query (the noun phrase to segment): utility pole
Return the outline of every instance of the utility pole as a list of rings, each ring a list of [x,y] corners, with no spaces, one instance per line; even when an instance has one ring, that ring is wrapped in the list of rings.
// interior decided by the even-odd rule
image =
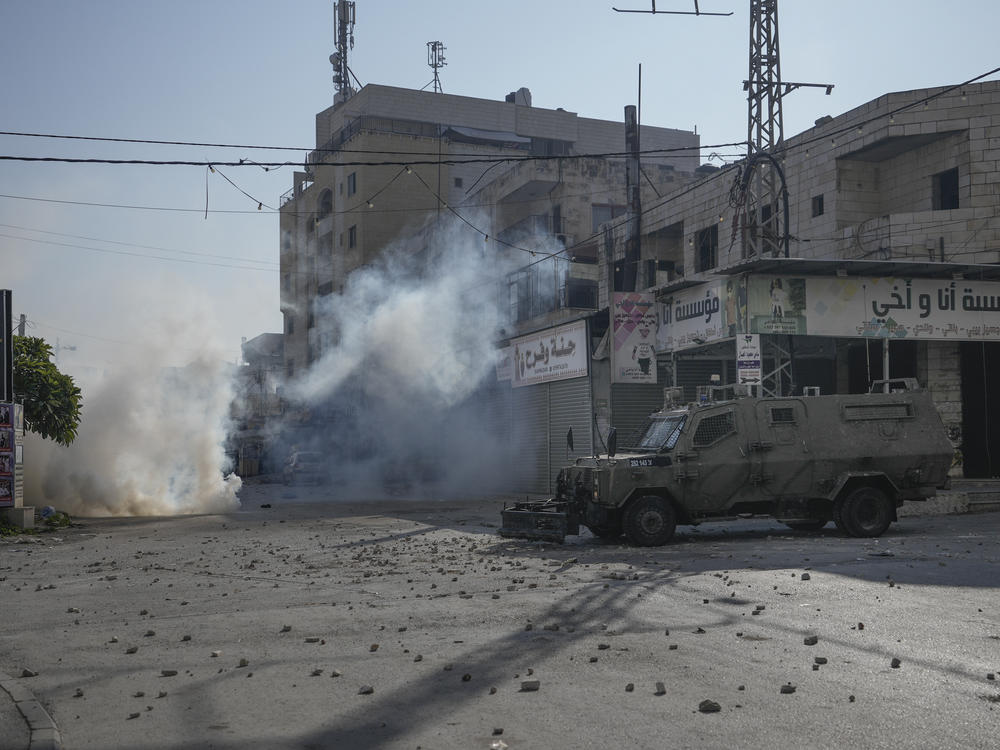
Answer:
[[[634,291],[638,288],[644,289],[655,283],[655,278],[648,280],[645,266],[641,262],[641,211],[639,117],[636,106],[628,105],[625,109],[625,132],[627,157],[626,164],[627,233],[624,257],[619,271],[609,278],[609,292],[620,291]],[[699,0],[693,0],[694,11],[657,10],[655,0],[651,0],[651,10],[611,8],[617,13],[630,13],[709,16],[731,16],[733,12],[707,12],[700,9]],[[616,267],[612,256],[608,262],[609,272]],[[641,106],[641,64],[639,70],[639,94]],[[607,252],[614,253],[613,245]],[[609,306],[614,303],[609,295]]]
[[[18,335],[22,337],[26,335],[26,315],[22,313],[19,317],[18,331]]]
[[[627,233],[622,273],[619,275],[622,281],[620,291],[632,292],[639,288],[646,288],[647,284],[646,275],[641,268],[641,204],[640,175],[640,139],[636,105],[628,105],[624,109],[626,150],[628,154],[626,162]]]

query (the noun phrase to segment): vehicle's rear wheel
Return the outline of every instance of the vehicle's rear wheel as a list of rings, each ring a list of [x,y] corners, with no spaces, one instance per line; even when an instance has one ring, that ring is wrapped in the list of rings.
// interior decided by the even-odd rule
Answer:
[[[841,512],[842,523],[849,534],[858,537],[878,537],[886,531],[893,520],[894,510],[892,502],[879,488],[864,486],[854,490],[844,499]]]
[[[638,546],[660,546],[666,544],[673,535],[676,527],[676,516],[673,508],[667,500],[656,496],[644,496],[632,502],[625,511],[623,518],[623,526],[625,534],[632,543]]]
[[[834,504],[833,508],[832,519],[838,531],[846,535],[850,535],[850,532],[845,525],[843,519],[843,512],[844,500],[839,498]]]
[[[825,527],[828,522],[826,519],[799,519],[797,520],[782,521],[785,525],[794,530],[813,531],[817,531]]]

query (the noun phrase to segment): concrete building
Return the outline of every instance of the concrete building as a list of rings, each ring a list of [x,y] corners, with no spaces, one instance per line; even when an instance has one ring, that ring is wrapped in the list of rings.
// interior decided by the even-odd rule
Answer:
[[[532,106],[530,91],[523,88],[498,101],[370,84],[316,116],[316,150],[308,156],[309,170],[295,174],[293,187],[281,198],[281,302],[284,319],[286,377],[301,373],[338,340],[334,322],[322,319],[322,298],[342,290],[347,275],[377,258],[396,241],[419,234],[452,206],[481,223],[483,233],[491,237],[497,268],[522,253],[524,266],[530,266],[530,252],[516,249],[525,242],[542,243],[546,254],[589,237],[597,224],[624,211],[624,183],[618,183],[624,140],[624,124],[581,117],[575,113]],[[541,287],[522,281],[517,321],[549,316],[557,309],[597,309],[596,243],[579,245],[572,273],[564,267]],[[690,173],[697,167],[699,138],[693,132],[642,126],[642,149],[664,151],[649,160],[647,168]],[[575,157],[588,154],[618,154],[618,168],[605,158],[594,158],[584,165]],[[518,162],[496,162],[505,155]],[[533,297],[548,300],[539,306]]]
[[[714,374],[724,383],[738,381],[736,343],[742,334],[759,334],[765,378],[776,392],[801,394],[809,386],[836,393],[867,391],[870,381],[884,377],[915,377],[931,390],[955,443],[965,477],[1000,475],[1000,382],[987,375],[1000,361],[1000,81],[968,85],[890,93],[841,115],[819,119],[815,127],[786,140],[777,154],[787,189],[788,256],[760,257],[745,254],[742,232],[761,230],[769,216],[747,214],[733,198],[744,164],[735,164],[707,175],[696,184],[668,194],[644,215],[644,250],[682,257],[683,276],[655,288],[660,314],[658,358],[669,383],[685,387],[688,398]],[[611,251],[621,256],[624,239],[619,226]]]

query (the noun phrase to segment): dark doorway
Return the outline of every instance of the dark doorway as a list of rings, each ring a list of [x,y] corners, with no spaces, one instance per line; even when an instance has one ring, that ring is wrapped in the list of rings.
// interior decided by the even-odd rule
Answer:
[[[1000,371],[1000,342],[983,343],[960,343],[960,361],[962,412],[962,440],[963,470],[965,478],[990,478],[1000,476],[1000,400],[988,374]]]
[[[865,393],[869,391],[871,381],[883,379],[882,359],[883,345],[887,340],[881,339],[868,339],[860,341],[852,341],[848,350],[848,392],[853,393]],[[890,359],[889,368],[891,378],[917,378],[917,342],[894,340],[888,342]]]

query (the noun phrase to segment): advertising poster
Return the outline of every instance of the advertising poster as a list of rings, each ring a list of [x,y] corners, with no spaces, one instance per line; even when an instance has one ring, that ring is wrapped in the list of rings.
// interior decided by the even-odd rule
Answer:
[[[613,313],[612,383],[657,383],[656,352],[655,345],[656,341],[658,314],[654,294],[642,292],[615,292],[613,298]]]
[[[800,278],[753,276],[748,282],[749,333],[765,334],[802,335],[807,333],[807,304],[806,279]]]
[[[738,316],[739,294],[736,280],[732,280],[735,285],[729,289],[732,293],[732,304],[724,303],[727,288],[724,282],[709,283],[677,292],[659,303],[660,318],[656,341],[657,351],[673,351],[697,346],[733,335],[726,320],[726,307],[730,305]]]
[[[521,387],[534,384],[586,376],[588,372],[589,352],[586,320],[573,323],[517,338],[510,343],[513,348],[513,387]]]

